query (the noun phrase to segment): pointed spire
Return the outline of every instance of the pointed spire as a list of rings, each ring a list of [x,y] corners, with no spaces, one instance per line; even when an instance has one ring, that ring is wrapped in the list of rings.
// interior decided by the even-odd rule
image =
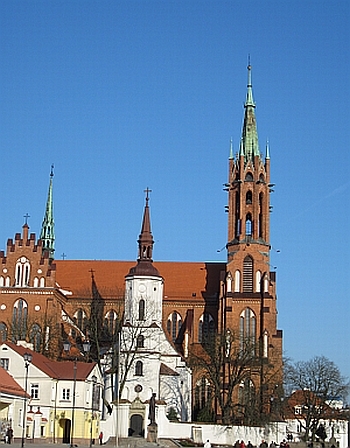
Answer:
[[[249,64],[247,68],[248,70],[248,75],[247,90],[247,94],[246,98],[245,107],[250,106],[254,107],[255,109],[255,104],[253,98],[252,85],[251,68],[250,61]]]
[[[154,267],[152,258],[153,248],[154,242],[151,230],[151,226],[149,204],[149,194],[151,191],[148,187],[145,191],[146,195],[146,202],[144,210],[141,231],[138,241],[138,256],[137,265],[130,269],[128,276],[134,275],[149,276],[155,276],[160,277],[158,270]]]
[[[255,156],[260,156],[258,137],[255,114],[255,104],[253,98],[252,85],[251,66],[249,61],[248,69],[248,73],[247,92],[245,106],[245,113],[242,134],[242,146],[239,154],[245,155],[245,162],[248,162],[249,160],[254,161]]]
[[[141,231],[138,242],[139,248],[139,253],[138,260],[147,260],[153,262],[152,258],[153,246],[154,242],[151,230],[150,216],[149,207],[149,193],[152,191],[148,188],[144,191],[146,194],[146,202],[144,210],[142,226]]]
[[[266,144],[266,150],[265,157],[267,160],[270,159],[270,153],[269,142],[267,139]]]
[[[233,141],[231,136],[230,143],[230,150],[229,159],[233,159],[234,158],[233,153]]]
[[[53,170],[55,165],[51,165],[50,179],[48,195],[46,206],[45,214],[43,220],[40,237],[42,241],[43,252],[48,250],[49,256],[52,260],[54,257],[54,250],[55,236],[54,227],[53,204],[53,180],[54,174]]]

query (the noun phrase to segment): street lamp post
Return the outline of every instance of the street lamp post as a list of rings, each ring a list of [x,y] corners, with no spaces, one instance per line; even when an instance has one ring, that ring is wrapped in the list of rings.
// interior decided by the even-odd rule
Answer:
[[[94,408],[95,390],[95,386],[97,382],[97,378],[94,374],[91,379],[91,387],[92,385],[91,394],[91,417],[90,436],[90,447],[92,447],[93,443],[93,414]]]
[[[77,357],[75,357],[73,361],[74,362],[73,369],[73,384],[72,405],[72,415],[70,433],[70,448],[74,448],[73,438],[74,440],[74,425],[75,409],[76,389],[77,367]],[[84,353],[85,353],[89,352],[90,348],[90,344],[87,340],[83,344],[83,349]],[[65,353],[69,353],[70,349],[71,346],[69,341],[66,341],[63,345]]]
[[[25,385],[24,390],[25,390],[23,406],[23,413],[22,432],[21,447],[23,448],[24,446],[25,434],[26,428],[27,398],[28,375],[29,365],[32,360],[32,354],[26,352],[23,356],[24,360],[25,372]]]

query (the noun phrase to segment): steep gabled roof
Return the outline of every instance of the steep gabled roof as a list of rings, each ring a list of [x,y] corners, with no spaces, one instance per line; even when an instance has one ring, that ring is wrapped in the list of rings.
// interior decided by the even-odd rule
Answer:
[[[3,344],[5,344],[11,349],[23,357],[24,354],[30,352],[32,355],[32,359],[31,364],[36,367],[51,378],[62,380],[74,380],[74,363],[71,361],[62,361],[62,362],[50,360],[43,355],[8,341]],[[77,362],[76,380],[85,380],[89,375],[97,363]]]

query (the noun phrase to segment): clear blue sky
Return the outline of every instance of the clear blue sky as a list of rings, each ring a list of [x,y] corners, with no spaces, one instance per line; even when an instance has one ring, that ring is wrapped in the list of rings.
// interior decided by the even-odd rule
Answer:
[[[254,95],[261,149],[270,140],[272,181],[277,186],[272,196],[271,243],[280,253],[272,252],[272,264],[277,267],[279,328],[284,329],[284,353],[295,360],[309,359],[315,355],[325,355],[337,364],[344,375],[350,376],[350,263],[350,214],[349,107],[350,1],[164,1],[2,0],[0,6],[0,109],[1,197],[0,248],[5,249],[7,239],[20,230],[28,211],[30,230],[39,234],[44,211],[51,163],[55,164],[54,192],[56,231],[56,258],[65,253],[70,259],[136,259],[145,188],[151,188],[151,211],[155,260],[198,261],[225,260],[225,251],[216,252],[227,243],[226,193],[221,189],[227,178],[227,161],[231,136],[237,152],[240,138],[246,89],[247,57],[251,55]]]

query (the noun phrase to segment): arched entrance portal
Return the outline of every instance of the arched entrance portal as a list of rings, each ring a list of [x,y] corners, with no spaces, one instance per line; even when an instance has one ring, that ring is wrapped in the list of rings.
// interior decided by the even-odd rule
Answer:
[[[62,443],[70,443],[71,422],[71,420],[69,419],[61,419],[60,422],[60,426],[62,427],[63,431]]]
[[[143,417],[139,414],[134,414],[133,416],[132,414],[130,421],[129,436],[138,437],[144,437],[143,421]]]

